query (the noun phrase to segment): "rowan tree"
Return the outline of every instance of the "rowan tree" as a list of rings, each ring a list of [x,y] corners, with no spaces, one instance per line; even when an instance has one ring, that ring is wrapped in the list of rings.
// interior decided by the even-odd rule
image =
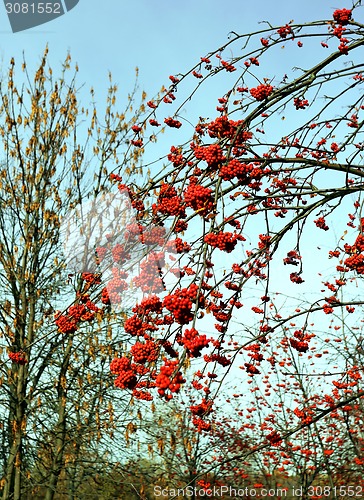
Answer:
[[[136,399],[149,400],[156,396],[167,402],[187,384],[200,395],[190,409],[197,432],[209,432],[214,424],[216,394],[223,389],[229,373],[246,384],[253,379],[262,380],[264,372],[286,373],[285,377],[323,373],[323,385],[313,395],[308,384],[301,391],[289,428],[276,428],[274,422],[262,427],[261,441],[252,449],[257,453],[280,444],[301,429],[314,427],[320,420],[359,401],[363,397],[361,365],[347,363],[345,354],[336,362],[338,375],[332,377],[328,365],[337,343],[348,342],[353,327],[359,320],[363,302],[359,289],[363,272],[362,160],[363,68],[360,55],[364,39],[359,2],[350,7],[328,12],[328,19],[305,24],[288,22],[276,27],[267,24],[258,31],[244,35],[232,33],[226,44],[201,58],[188,72],[169,76],[170,85],[158,99],[148,101],[150,115],[134,127],[135,138],[131,145],[147,154],[149,131],[174,129],[176,140],[162,160],[145,164],[145,172],[150,166],[150,175],[129,187],[122,180],[122,169],[116,168],[111,176],[117,189],[128,190],[139,225],[125,228],[146,245],[146,257],[141,261],[139,274],[129,279],[141,296],[124,322],[124,330],[129,336],[129,352],[122,351],[109,365],[117,387],[130,392]],[[209,92],[209,83],[225,81],[225,91],[211,100],[217,105],[213,115],[204,115],[197,105],[199,92]],[[269,63],[272,59],[278,62],[273,74]],[[187,119],[189,101],[196,103]],[[192,92],[187,90],[195,78],[196,84]],[[266,397],[270,396],[272,386],[267,384]],[[293,58],[295,68],[284,65]],[[108,249],[100,245],[100,253]]]

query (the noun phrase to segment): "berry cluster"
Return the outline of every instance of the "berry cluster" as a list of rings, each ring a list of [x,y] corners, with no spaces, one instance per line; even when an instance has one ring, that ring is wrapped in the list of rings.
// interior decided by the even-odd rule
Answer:
[[[178,289],[172,294],[170,294],[164,298],[163,303],[164,307],[169,310],[172,314],[175,321],[179,324],[188,324],[193,318],[192,307],[197,298],[198,292],[198,286],[195,284],[191,284],[188,288]],[[202,294],[199,294],[198,301],[202,307],[204,299]]]
[[[101,275],[99,274],[97,274],[85,272],[86,273],[82,273],[82,280],[86,282],[87,284],[92,285],[96,285],[101,283]]]
[[[97,264],[98,264],[103,261],[108,251],[109,250],[105,247],[100,247],[102,246],[98,247],[95,250],[97,258]]]
[[[149,119],[149,122],[151,126],[154,126],[159,127],[160,125],[160,123],[155,119]]]
[[[173,230],[174,233],[180,233],[184,231],[188,228],[188,225],[186,221],[182,220],[178,220],[175,224]]]
[[[254,365],[250,363],[244,363],[245,368],[248,374],[253,375],[260,374],[260,372],[258,368]]]
[[[333,313],[334,309],[333,308],[330,304],[325,303],[322,307],[323,310],[325,314],[329,314]]]
[[[258,248],[262,250],[263,249],[268,248],[271,242],[271,237],[270,235],[260,234],[259,237]]]
[[[124,321],[124,328],[125,332],[135,336],[143,335],[144,333],[143,321],[135,314]]]
[[[8,355],[9,359],[14,363],[21,365],[23,365],[27,364],[28,361],[27,360],[24,353],[20,351],[21,352],[9,352]]]
[[[127,224],[125,228],[124,234],[124,238],[127,243],[131,245],[136,243],[140,240],[140,236],[143,235],[144,228],[143,228],[142,224],[134,222],[133,223]]]
[[[114,374],[118,375],[115,381],[115,386],[124,389],[134,389],[137,384],[137,379],[134,371],[133,370],[129,359],[125,357],[117,358],[113,359],[110,365],[110,371]]]
[[[133,312],[141,316],[146,315],[152,312],[159,314],[163,313],[162,312],[163,306],[161,301],[159,297],[155,295],[151,295],[143,299],[139,305],[137,305],[133,308]]]
[[[181,373],[178,369],[179,361],[177,360],[169,360],[166,358],[164,358],[164,365],[160,369],[160,373],[156,377],[155,383],[158,388],[158,394],[162,397],[167,401],[173,398],[171,393],[176,393],[180,391],[181,384],[185,383],[185,379],[183,378]],[[169,393],[165,392],[168,390],[171,392]]]
[[[291,272],[290,277],[291,282],[298,284],[300,284],[304,282],[304,281],[300,276],[298,273],[292,273]]]
[[[192,75],[196,78],[201,79],[203,78],[203,75],[202,74],[195,71],[192,71]]]
[[[298,98],[294,98],[294,105],[297,110],[300,109],[305,109],[308,105],[309,107],[309,103],[307,99]]]
[[[244,241],[244,236],[234,233],[226,232],[222,232],[216,233],[211,233],[207,234],[204,238],[204,242],[215,248],[219,248],[220,250],[225,251],[229,253],[233,251],[238,241]]]
[[[172,346],[172,344],[167,340],[163,339],[159,341],[159,344],[163,347],[165,352],[172,358],[176,358],[178,357],[178,353],[177,352]]]
[[[346,30],[346,28],[341,25],[338,25],[333,29],[332,34],[338,38],[339,39],[341,39],[343,35],[343,34]]]
[[[268,436],[267,434],[266,438],[270,443],[273,446],[279,446],[282,442],[282,438],[278,432],[277,431],[272,431]]]
[[[232,64],[228,63],[228,62],[221,59],[220,61],[222,66],[224,67],[227,72],[234,72],[236,69]]]
[[[204,355],[204,361],[208,363],[209,362],[216,362],[222,366],[227,366],[231,364],[231,361],[226,357],[222,355],[218,354],[212,354],[210,355]]]
[[[364,247],[364,234],[359,234],[353,246],[346,244],[344,246],[345,253],[350,254],[350,257],[346,258],[344,262],[348,269],[354,270],[359,274],[364,274],[364,253],[363,255]]]
[[[144,245],[148,245],[152,246],[156,245],[163,246],[165,240],[166,234],[166,229],[162,226],[152,226],[147,229],[146,228],[140,236],[139,235],[139,239]]]
[[[55,322],[60,332],[66,334],[70,334],[76,332],[81,321],[92,321],[95,316],[95,312],[101,312],[101,309],[97,308],[92,302],[88,300],[85,304],[81,303],[77,303],[69,307],[66,313],[56,312],[55,317]]]
[[[180,238],[177,238],[173,240],[169,240],[167,244],[165,245],[165,249],[167,252],[180,254],[189,252],[191,250],[191,246]]]
[[[255,98],[258,101],[262,101],[267,98],[269,97],[269,96],[273,91],[273,86],[269,85],[260,84],[255,88],[250,89],[250,93],[254,99]]]
[[[309,347],[307,342],[299,341],[293,338],[291,338],[290,341],[291,346],[299,352],[301,352],[302,353],[307,351]]]
[[[130,352],[133,357],[135,362],[138,363],[144,364],[147,362],[153,362],[157,360],[159,352],[158,346],[156,344],[153,340],[149,340],[144,343],[140,342],[136,342],[131,348]]]
[[[244,123],[243,120],[234,121],[230,119],[225,115],[224,115],[217,118],[213,121],[207,124],[208,135],[212,138],[233,138],[238,135],[238,129],[241,129],[240,134],[243,132],[243,127]],[[239,140],[238,137],[235,139]],[[249,133],[251,136],[253,134]]]
[[[323,217],[319,217],[319,218],[314,221],[314,222],[318,228],[323,229],[325,231],[329,230],[329,228],[326,224],[325,218]]]
[[[130,260],[130,254],[126,253],[124,246],[120,244],[115,244],[111,251],[112,257],[114,262],[120,265],[125,264],[125,263],[129,258]]]
[[[163,97],[163,102],[169,104],[171,104],[176,98],[173,92],[173,91],[169,92]]]
[[[261,348],[262,347],[258,344],[250,344],[252,345],[245,346],[244,349],[245,350],[249,351],[248,356],[252,359],[256,361],[261,362],[264,358],[263,354],[259,352]]]
[[[207,123],[199,123],[195,128],[196,132],[200,135],[204,134],[207,128],[208,133],[211,138],[229,138],[239,142],[243,142],[247,140],[252,138],[252,133],[245,130],[244,124],[244,120],[239,120],[235,121],[230,119],[225,115],[217,117],[214,121]],[[248,89],[237,88],[238,91],[247,91]]]
[[[344,8],[345,9],[338,9],[334,11],[333,16],[334,20],[339,24],[342,25],[346,25],[351,19],[352,15],[352,11]]]
[[[110,299],[109,294],[107,288],[104,287],[102,290],[101,295],[101,302],[105,305],[110,305]]]
[[[158,293],[164,291],[165,287],[164,283],[161,277],[162,268],[165,264],[165,257],[163,252],[151,252],[141,263],[140,267],[141,271],[139,275],[133,278],[133,282],[135,286],[140,288],[143,292],[148,293]]]
[[[167,215],[171,215],[184,218],[186,217],[186,213],[184,205],[180,197],[178,196],[174,196],[170,197],[164,197],[159,199],[157,203],[153,203],[152,207],[154,213],[160,212],[159,213]]]
[[[204,398],[203,399],[200,404],[190,406],[191,413],[199,417],[206,416],[212,412],[213,401],[209,401]]]
[[[219,175],[222,179],[226,181],[231,180],[235,178],[238,178],[241,184],[247,184],[252,180],[250,175],[254,168],[254,165],[251,163],[242,163],[236,159],[232,159],[228,164],[224,165],[220,168]]]
[[[167,155],[168,160],[172,162],[173,164],[173,166],[177,167],[183,164],[184,162],[185,161],[180,149],[175,147],[176,146],[172,146],[170,150],[171,151],[170,154]]]
[[[236,156],[241,156],[246,150],[246,142],[251,139],[253,136],[252,132],[246,130],[246,127],[243,120],[236,121],[229,119],[225,114],[208,123],[199,123],[195,128],[197,134],[204,135],[207,128],[209,136],[213,138],[224,139],[230,139],[233,147],[230,153]],[[216,147],[218,145],[213,145],[202,147],[197,147],[194,143],[190,145],[197,159],[205,159],[205,150],[209,147],[209,153],[213,153],[218,156],[215,159],[212,154],[207,159],[211,167],[215,168],[224,161],[224,159],[222,151]],[[214,146],[215,150],[211,148]]]
[[[223,154],[222,147],[218,144],[212,144],[212,145],[197,147],[194,148],[194,154],[197,159],[206,161],[210,168],[217,168],[226,159]]]
[[[297,266],[301,257],[296,250],[292,250],[287,253],[287,257],[283,259],[284,265],[292,265]]]
[[[179,128],[182,126],[182,123],[177,120],[172,119],[174,118],[169,117],[167,118],[165,118],[164,121],[169,127],[176,128],[178,129]]]
[[[264,312],[264,310],[258,307],[254,306],[251,309],[254,313],[259,314],[263,314]]]
[[[205,347],[209,347],[209,339],[207,339],[206,335],[200,335],[198,331],[194,328],[189,329],[191,330],[186,329],[183,336],[180,340],[179,343],[185,347],[187,351],[189,357],[197,357],[201,356],[201,350]]]
[[[340,41],[341,42],[338,47],[338,49],[342,54],[347,55],[348,55],[348,52],[349,48],[347,44],[348,40],[349,39],[343,38],[341,38]]]
[[[121,293],[129,289],[129,283],[120,277],[124,275],[122,272],[114,272],[119,270],[113,267],[113,278],[109,280],[107,287],[108,298],[111,303],[117,304],[121,302]],[[127,275],[126,271],[125,273],[126,277]]]
[[[308,424],[312,422],[312,418],[314,414],[312,410],[309,408],[304,408],[301,410],[298,408],[297,408],[293,410],[293,413],[300,419],[303,424]]]
[[[78,327],[78,322],[73,318],[69,318],[66,314],[56,313],[55,318],[55,324],[57,325],[58,329],[61,333],[67,334],[71,334],[77,331]]]
[[[150,393],[150,392],[145,391],[136,389],[134,389],[132,393],[134,398],[141,400],[150,401],[154,400],[153,399],[153,397]]]
[[[69,317],[73,318],[76,322],[78,322],[82,320],[85,321],[89,321],[93,319],[93,313],[90,312],[84,304],[75,304],[69,307],[67,312]],[[90,316],[91,313],[91,318]]]
[[[205,421],[198,417],[193,417],[192,421],[193,425],[198,429],[196,430],[200,433],[203,431],[209,432],[211,429],[211,425],[209,422],[205,422]]]
[[[277,32],[281,38],[286,38],[287,36],[288,35],[292,33],[292,29],[287,23],[285,26],[281,27],[277,30]]]
[[[200,213],[201,217],[202,216],[206,215],[212,211],[214,207],[214,200],[212,194],[212,190],[202,185],[197,183],[197,177],[191,177],[190,182],[184,192],[184,199],[187,206],[191,208]]]

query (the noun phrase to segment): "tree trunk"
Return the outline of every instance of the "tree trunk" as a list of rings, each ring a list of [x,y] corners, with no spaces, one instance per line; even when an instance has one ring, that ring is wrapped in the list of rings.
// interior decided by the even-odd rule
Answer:
[[[69,337],[62,365],[59,376],[57,391],[58,391],[58,419],[55,430],[54,454],[45,497],[45,500],[53,500],[60,474],[64,466],[64,452],[66,441],[66,432],[67,428],[66,423],[66,402],[67,398],[66,375],[69,364],[70,357],[72,349],[72,337]]]
[[[22,480],[21,467],[23,460],[23,437],[26,427],[26,404],[25,400],[26,382],[26,366],[13,365],[19,370],[17,372],[13,367],[12,375],[13,381],[12,385],[13,391],[12,397],[13,401],[9,410],[8,427],[8,444],[11,442],[6,467],[5,482],[2,499],[7,500],[10,498],[13,500],[21,500],[22,486]]]

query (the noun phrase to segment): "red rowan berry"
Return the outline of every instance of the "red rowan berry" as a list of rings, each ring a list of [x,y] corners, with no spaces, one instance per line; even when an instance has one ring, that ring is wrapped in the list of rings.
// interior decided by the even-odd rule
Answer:
[[[169,127],[176,128],[178,129],[179,128],[182,126],[182,123],[177,120],[172,119],[174,118],[169,117],[167,118],[165,118],[164,121]]]
[[[346,25],[351,19],[352,15],[352,11],[344,8],[345,9],[338,9],[334,11],[333,16],[334,20],[341,25]]]
[[[271,85],[267,85],[259,84],[258,87],[250,89],[250,94],[258,101],[262,101],[269,97],[269,95],[273,92],[273,88]]]
[[[202,185],[197,183],[197,179],[194,177],[190,177],[190,182],[184,192],[184,200],[187,206],[192,208],[202,216],[206,215],[212,211],[214,207],[214,200],[212,194],[212,189],[205,187]]]
[[[21,351],[17,352],[9,352],[8,355],[9,359],[14,363],[21,365],[24,365],[28,363],[27,358],[26,360],[25,354]]]

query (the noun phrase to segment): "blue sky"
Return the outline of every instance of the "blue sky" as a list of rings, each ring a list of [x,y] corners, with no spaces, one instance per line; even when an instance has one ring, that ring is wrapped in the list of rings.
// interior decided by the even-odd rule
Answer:
[[[21,32],[12,34],[4,5],[0,4],[0,69],[5,72],[12,56],[20,66],[23,50],[29,68],[36,67],[47,43],[49,47],[49,56],[55,76],[69,50],[73,61],[79,65],[78,84],[83,86],[85,105],[91,100],[86,92],[91,86],[95,88],[97,98],[103,103],[108,81],[108,71],[112,72],[114,80],[118,85],[121,99],[132,90],[135,77],[135,66],[139,67],[139,85],[151,98],[163,84],[168,85],[168,75],[188,70],[203,56],[226,42],[228,34],[232,30],[238,33],[251,32],[262,28],[259,22],[269,20],[272,25],[283,25],[292,20],[298,23],[323,18],[329,19],[336,8],[350,8],[351,0],[320,0],[305,0],[262,0],[258,1],[236,0],[188,0],[171,2],[164,0],[136,0],[125,2],[118,0],[80,0],[77,6],[68,13],[49,23]],[[286,51],[269,60],[264,70],[267,75],[280,75],[289,69],[291,63],[285,58]],[[203,95],[194,104],[194,112],[199,113],[197,102],[202,106],[209,100],[209,95]],[[301,58],[315,56],[307,50],[299,53]],[[213,97],[215,107],[218,90]],[[160,151],[163,155],[169,151]]]
[[[281,26],[294,19],[296,23],[325,18],[329,19],[336,8],[350,8],[352,0],[341,0],[339,4],[333,3],[339,0],[308,0],[304,2],[296,0],[263,0],[259,1],[237,0],[188,0],[171,2],[164,0],[135,0],[126,2],[118,0],[79,0],[78,4],[68,13],[46,24],[22,32],[12,33],[4,5],[0,3],[0,72],[6,73],[10,59],[14,57],[19,69],[24,54],[30,74],[37,67],[47,43],[49,47],[49,60],[55,76],[60,76],[61,65],[69,50],[73,62],[78,64],[79,70],[77,81],[81,90],[78,96],[83,106],[89,107],[90,99],[88,91],[92,86],[95,90],[96,103],[104,109],[106,93],[109,84],[108,73],[112,73],[113,83],[118,84],[120,109],[124,109],[128,93],[132,91],[135,81],[135,68],[139,67],[139,89],[146,91],[148,99],[153,98],[163,85],[169,86],[168,75],[184,73],[199,61],[201,57],[227,42],[229,32],[234,31],[241,34],[262,29],[268,27],[259,23],[265,20],[276,26]],[[180,115],[194,123],[201,116],[212,118],[211,111],[215,114],[216,99],[224,94],[228,88],[227,77],[220,83],[214,78],[213,87],[199,93],[197,101]],[[281,78],[297,60],[290,60],[287,50],[272,55],[260,70],[262,77],[272,77]],[[148,154],[148,162],[165,155],[177,135],[180,141],[180,134],[173,130],[169,130],[167,145],[160,141]],[[300,57],[323,57],[307,49],[300,52]],[[192,76],[183,92],[189,92],[197,82]],[[181,141],[189,139],[192,129],[184,130],[188,135]],[[227,51],[226,57],[233,55]]]
[[[51,22],[23,32],[12,34],[3,2],[0,6],[0,59],[2,67],[7,66],[11,56],[20,61],[23,50],[29,67],[38,62],[45,46],[48,42],[54,71],[70,49],[73,61],[78,63],[80,69],[79,82],[103,91],[107,85],[107,75],[110,70],[121,91],[129,92],[134,82],[134,70],[137,65],[140,70],[140,85],[149,95],[153,95],[163,84],[167,84],[168,75],[186,70],[204,54],[226,42],[228,33],[232,30],[241,33],[259,29],[258,22],[268,20],[273,24],[284,24],[292,19],[296,22],[322,18],[330,18],[335,8],[350,7],[348,0],[335,4],[336,0],[307,1],[289,0],[263,0],[259,2],[242,0],[188,0],[171,2],[164,0],[136,0],[125,2],[118,0],[80,0],[77,6],[67,14]]]
[[[245,0],[189,0],[170,2],[163,0],[136,0],[125,2],[118,0],[80,0],[77,6],[68,13],[51,22],[23,32],[12,34],[3,2],[0,6],[0,70],[5,72],[12,56],[21,64],[23,50],[28,68],[37,67],[47,43],[49,47],[49,57],[55,75],[59,75],[58,70],[68,51],[79,67],[78,84],[83,85],[84,100],[83,104],[88,105],[90,99],[87,91],[91,86],[95,88],[97,98],[103,103],[108,81],[108,71],[112,72],[114,81],[118,84],[121,101],[133,88],[135,76],[135,66],[139,67],[139,85],[151,98],[163,84],[169,85],[168,75],[186,71],[207,53],[226,43],[229,31],[244,33],[262,29],[261,21],[268,19],[273,26],[283,25],[294,19],[296,23],[325,18],[330,19],[335,8],[351,8],[350,0],[322,0],[318,2],[314,0],[276,0],[249,1]],[[289,70],[291,63],[285,51],[270,59],[262,71],[266,71],[266,75],[280,75]],[[194,112],[199,113],[201,107],[209,101],[209,94],[202,94],[194,104]],[[158,144],[155,153],[159,156],[169,153]],[[317,55],[307,50],[299,53],[301,58]],[[216,91],[213,96],[215,107],[217,99],[226,89],[220,94]]]

